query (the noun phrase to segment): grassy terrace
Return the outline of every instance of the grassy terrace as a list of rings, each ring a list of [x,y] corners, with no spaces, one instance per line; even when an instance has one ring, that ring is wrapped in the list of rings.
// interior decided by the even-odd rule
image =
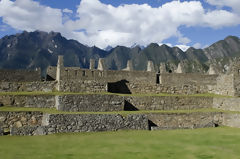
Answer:
[[[21,107],[3,106],[5,107],[0,107],[0,113],[1,111],[6,112],[40,112],[52,114],[119,114],[123,115],[134,114],[140,114],[159,113],[165,113],[169,114],[174,113],[212,113],[216,112],[233,113],[240,113],[240,112],[234,111],[227,111],[216,109],[210,108],[212,109],[200,109],[182,110],[150,110],[132,111],[128,111],[110,112],[71,112],[59,111],[54,108],[31,108]]]
[[[152,131],[127,131],[107,132],[87,133],[65,134],[57,134],[45,136],[0,136],[0,158],[7,159],[63,159],[144,159],[227,159],[225,158],[234,159],[239,159],[240,153],[240,129],[224,127],[219,127],[217,128],[209,128],[189,130],[174,130]]]
[[[128,96],[134,96],[138,97],[151,96],[171,96],[188,97],[232,97],[230,96],[226,96],[214,94],[207,93],[205,94],[193,94],[189,95],[175,94],[169,94],[165,93],[157,94],[150,94],[152,93],[146,94],[128,94],[110,93],[106,92],[92,93],[78,92],[80,93],[68,92],[0,92],[0,96],[9,95],[88,95],[92,94],[105,95],[111,95]]]

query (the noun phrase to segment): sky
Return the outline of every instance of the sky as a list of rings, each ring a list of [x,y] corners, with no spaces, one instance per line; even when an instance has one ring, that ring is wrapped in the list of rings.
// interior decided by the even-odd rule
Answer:
[[[240,37],[240,0],[0,0],[0,38],[4,36],[18,33],[24,31],[33,31],[37,30],[49,32],[52,31],[59,32],[68,39],[73,39],[78,41],[83,44],[90,46],[96,46],[103,49],[109,46],[113,47],[120,45],[130,47],[136,45],[146,46],[151,43],[166,44],[170,46],[177,46],[184,50],[190,47],[200,48],[204,48],[219,40],[221,40],[230,35],[236,36]]]

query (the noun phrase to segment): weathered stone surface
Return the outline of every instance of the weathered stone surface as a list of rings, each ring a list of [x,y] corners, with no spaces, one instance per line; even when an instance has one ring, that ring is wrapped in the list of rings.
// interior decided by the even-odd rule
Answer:
[[[106,86],[107,84],[105,82],[101,82],[90,80],[83,81],[79,80],[77,81],[61,81],[60,84],[60,89],[64,92],[105,92],[107,91]]]
[[[5,96],[0,96],[0,100],[3,104],[4,105],[8,106],[25,107],[45,108],[53,108],[55,105],[55,96],[47,95],[3,95]]]
[[[125,107],[126,109],[129,104],[132,106],[133,106],[139,110],[188,110],[197,109],[208,108],[212,108],[213,98],[211,97],[194,97],[188,96],[190,97],[178,96],[134,96],[130,97],[126,96],[125,99],[126,100],[125,105]]]
[[[17,121],[14,126],[18,128],[22,127],[22,125],[21,121]]]
[[[98,70],[102,70],[101,71],[106,69],[105,63],[103,58],[99,58],[98,65]]]
[[[155,71],[153,62],[152,61],[148,61],[147,66],[147,71],[150,72],[154,72]]]
[[[221,97],[223,98],[214,98],[213,101],[213,108],[224,110],[233,111],[240,111],[240,98],[234,98],[226,97],[228,98]]]
[[[148,120],[146,115],[129,115],[125,117],[118,114],[49,114],[48,123],[47,121],[48,124],[43,126],[37,125],[39,126],[32,126],[32,125],[20,127],[19,128],[15,127],[11,127],[10,132],[11,135],[43,135],[57,133],[81,132],[104,131],[113,131],[126,129],[137,130],[147,130],[148,128]]]
[[[152,128],[155,129],[184,129],[195,128],[214,127],[222,124],[222,113],[202,113],[196,112],[198,113],[154,113],[148,114],[148,118],[155,124],[156,124],[157,128]]]
[[[17,129],[20,128],[27,126],[40,126],[42,122],[42,113],[40,112],[0,112],[0,127],[2,127],[2,129],[6,129],[6,130],[11,128],[14,127]],[[34,116],[35,120],[34,124],[32,121],[32,120]]]
[[[0,82],[0,91],[3,92],[17,92],[21,91],[28,92],[40,91],[45,92],[51,92],[55,90],[56,81],[47,81],[43,82],[39,81],[35,81],[33,82]]]
[[[33,135],[46,135],[47,134],[46,129],[45,127],[41,126],[37,127],[37,128],[33,133]]]
[[[101,131],[114,131],[122,129],[128,129],[147,130],[148,128],[148,120],[146,116],[147,115],[129,115],[126,117],[120,116],[122,115],[108,114],[77,114],[73,115],[65,114],[57,114],[53,115],[50,115],[49,122],[49,127],[53,128],[49,130],[47,130],[53,133],[66,132],[80,132]]]
[[[223,118],[223,125],[226,126],[240,128],[240,121],[239,123],[240,119],[240,114],[226,113],[224,113]]]
[[[126,71],[133,71],[133,67],[132,60],[128,60],[127,63],[127,67],[122,70]]]
[[[15,127],[11,127],[10,130],[10,135],[16,135],[27,136],[31,136],[35,134],[35,130],[36,131],[38,127],[36,126],[26,126],[19,128]]]
[[[180,62],[178,65],[178,66],[175,72],[178,73],[185,73],[185,71],[182,63]]]
[[[122,96],[112,95],[102,95],[94,94],[90,94],[88,95],[67,95],[59,96],[57,100],[58,100],[58,109],[64,111],[80,112],[81,111],[96,111],[94,112],[103,111],[123,111],[124,109],[124,99]]]

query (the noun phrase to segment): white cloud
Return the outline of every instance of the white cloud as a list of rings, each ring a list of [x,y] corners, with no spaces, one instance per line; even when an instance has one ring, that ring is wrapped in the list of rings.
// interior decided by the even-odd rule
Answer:
[[[199,49],[201,48],[201,44],[199,43],[195,43],[193,46],[194,48]]]
[[[52,30],[61,31],[62,23],[62,13],[60,9],[55,9],[45,6],[40,5],[39,3],[31,0],[17,0],[13,2],[9,0],[1,0],[0,3],[0,17],[4,18],[3,19],[3,22],[18,30],[24,30],[31,31],[35,30],[52,31]]]
[[[205,1],[212,5],[222,7],[226,6],[231,8],[236,12],[240,13],[240,1],[238,0],[207,0]]]
[[[66,13],[72,14],[73,12],[73,11],[67,8],[66,8],[62,10],[65,14]]]
[[[68,38],[76,39],[80,42],[91,46],[95,45],[99,47],[104,48],[109,45],[113,46],[120,45],[130,46],[134,43],[145,46],[152,42],[159,43],[171,37],[178,37],[178,43],[185,47],[191,40],[183,35],[179,30],[179,26],[183,27],[200,26],[205,27],[218,28],[237,25],[240,24],[240,15],[235,11],[237,7],[233,6],[239,3],[235,0],[205,0],[210,4],[219,6],[226,5],[226,2],[232,1],[232,4],[227,6],[233,7],[234,11],[230,11],[219,9],[208,11],[204,9],[200,1],[176,1],[168,2],[158,8],[154,8],[146,4],[138,5],[138,4],[115,6],[103,4],[98,0],[81,0],[80,5],[78,6],[76,15],[74,15],[72,10],[66,9],[61,10],[48,7],[31,0],[18,0],[14,1],[6,0],[0,0],[0,16],[3,20],[3,22],[16,29],[31,31],[35,30],[52,31],[58,31]],[[70,13],[78,18],[72,21],[69,16],[65,16]],[[221,1],[222,3],[216,4]]]

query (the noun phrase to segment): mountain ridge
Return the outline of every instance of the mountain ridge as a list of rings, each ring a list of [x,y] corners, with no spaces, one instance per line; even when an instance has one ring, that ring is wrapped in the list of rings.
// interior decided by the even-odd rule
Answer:
[[[150,43],[147,47],[143,48],[137,45],[133,47],[117,46],[108,50],[101,49],[95,46],[91,47],[84,45],[77,41],[72,39],[68,40],[59,33],[55,32],[49,32],[49,33],[41,31],[28,32],[24,31],[24,32],[4,37],[0,39],[0,68],[23,69],[33,69],[40,67],[43,71],[50,65],[56,65],[58,55],[64,55],[64,65],[74,67],[88,68],[90,58],[97,60],[100,58],[105,58],[105,62],[108,69],[119,70],[125,68],[128,60],[132,60],[134,69],[138,70],[142,70],[146,69],[147,60],[153,61],[156,71],[161,63],[170,63],[175,65],[182,61],[188,61],[186,63],[192,67],[189,72],[206,72],[208,67],[213,61],[217,62],[221,59],[225,59],[225,61],[231,61],[232,58],[240,57],[240,38],[233,36],[229,36],[222,40],[216,42],[204,49],[196,49],[192,47],[184,51],[177,47],[169,47],[168,45],[164,44],[160,46],[155,43]],[[194,68],[198,68],[198,70],[194,70]]]

